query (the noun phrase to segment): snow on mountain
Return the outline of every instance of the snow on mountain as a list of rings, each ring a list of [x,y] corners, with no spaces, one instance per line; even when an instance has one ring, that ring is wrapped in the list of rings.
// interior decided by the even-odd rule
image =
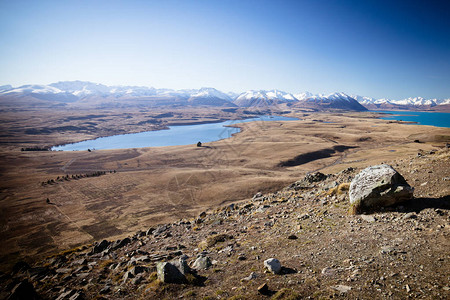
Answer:
[[[356,95],[352,95],[358,102],[364,105],[387,106],[391,105],[398,106],[433,106],[446,104],[450,104],[450,99],[426,99],[422,97],[412,97],[404,99],[396,100],[389,99],[383,98],[378,99],[374,98]]]
[[[266,91],[262,90],[254,91],[256,90],[251,90],[241,94],[233,101],[236,105],[244,107],[273,105],[271,104],[291,102],[297,101],[297,98],[292,94],[277,90]]]
[[[17,97],[30,96],[38,99],[50,101],[65,102],[75,102],[78,98],[70,93],[68,93],[57,88],[47,85],[24,85],[19,87],[6,90],[0,91],[0,95],[4,95]]]
[[[115,86],[111,88],[110,92],[113,96],[118,97],[140,97],[153,96],[157,94],[157,90],[156,89],[152,87],[136,86]]]
[[[306,91],[307,92],[296,94],[294,94],[294,97],[298,100],[304,100],[313,96],[315,95],[311,93]]]
[[[0,86],[0,92],[9,90],[13,88],[11,85],[4,85]]]
[[[346,102],[356,101],[355,99],[348,95],[344,93],[340,92],[335,92],[337,93],[332,93],[328,95],[318,94],[320,95],[314,95],[308,98],[308,99],[312,99],[330,102],[333,101],[348,101]]]
[[[310,105],[314,105],[318,108],[345,109],[350,110],[361,111],[368,110],[357,101],[357,100],[350,96],[344,93],[340,92],[335,92],[337,93],[333,93],[326,95],[320,94],[311,96],[301,101]]]
[[[417,106],[428,105],[435,106],[436,104],[436,99],[425,99],[421,97],[412,97],[408,98],[400,100],[392,100],[389,102],[399,105],[412,105]]]
[[[49,86],[54,87],[66,92],[73,94],[74,96],[83,97],[95,95],[109,95],[112,88],[105,85],[88,82],[78,81],[65,81],[63,82],[59,82],[50,84]]]
[[[18,87],[3,91],[2,94],[8,95],[13,94],[22,94],[26,95],[33,94],[55,94],[64,93],[63,91],[57,88],[51,86],[43,85],[25,85]]]
[[[314,103],[320,106],[336,107],[345,106],[360,109],[353,101],[371,108],[383,108],[432,106],[450,104],[450,99],[426,99],[422,97],[412,97],[398,100],[380,99],[357,95],[348,95],[344,93],[334,93],[326,95],[320,94],[315,95],[308,92],[293,94],[278,90],[250,90],[240,94],[232,93],[224,93],[214,88],[188,89],[181,90],[165,89],[156,89],[152,87],[138,86],[111,86],[83,81],[64,81],[45,85],[25,85],[18,87],[7,85],[0,86],[0,95],[7,95],[16,97],[31,96],[43,100],[67,102],[72,102],[82,99],[89,99],[93,97],[124,99],[134,99],[142,97],[156,97],[161,100],[174,100],[181,104],[185,101],[191,105],[215,105],[219,106],[235,104],[242,107],[265,106],[283,103],[290,105],[297,105],[297,103]]]
[[[206,87],[199,89],[197,92],[192,94],[190,98],[215,98],[222,99],[228,101],[232,101],[231,97],[228,95],[222,92],[221,92],[214,88],[204,88]]]
[[[442,99],[437,101],[437,104],[440,105],[449,105],[450,103],[450,98],[446,99]]]
[[[192,94],[196,92],[196,90],[182,90],[162,89],[158,89],[156,95],[166,97],[174,97],[188,99]]]
[[[232,100],[232,101],[236,99],[240,94],[238,93],[232,92],[228,92],[226,93]]]
[[[297,100],[294,95],[282,91],[276,90],[273,90],[265,92],[268,99],[274,100],[285,101],[297,101]]]
[[[236,106],[231,101],[233,100],[228,95],[213,88],[202,88],[192,94],[188,100],[191,105],[197,105],[218,106]]]

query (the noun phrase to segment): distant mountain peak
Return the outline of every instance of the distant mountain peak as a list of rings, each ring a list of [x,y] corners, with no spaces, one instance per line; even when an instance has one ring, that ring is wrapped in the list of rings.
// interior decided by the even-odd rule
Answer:
[[[294,94],[277,89],[267,90],[249,90],[239,94],[235,93],[224,93],[212,87],[203,87],[199,89],[185,89],[181,90],[165,89],[157,89],[152,87],[138,86],[111,86],[85,81],[77,80],[73,81],[61,81],[47,85],[26,85],[15,87],[8,85],[0,86],[0,95],[18,97],[29,96],[54,102],[75,102],[84,98],[86,103],[91,99],[113,99],[117,100],[124,99],[135,99],[146,100],[153,99],[166,100],[170,103],[186,101],[191,105],[213,105],[221,106],[226,105],[248,107],[254,106],[285,105],[296,105],[300,103],[314,103],[323,107],[334,107],[345,106],[360,109],[356,102],[370,108],[397,107],[417,107],[450,104],[450,99],[426,99],[422,97],[411,97],[399,100],[379,99],[363,96],[346,94],[345,92],[336,92],[328,94],[313,94],[309,92]]]

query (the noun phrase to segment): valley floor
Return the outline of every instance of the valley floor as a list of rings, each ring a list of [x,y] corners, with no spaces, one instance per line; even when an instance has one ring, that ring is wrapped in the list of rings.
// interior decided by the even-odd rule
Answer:
[[[114,242],[105,241],[54,255],[30,267],[23,264],[16,265],[17,274],[1,276],[4,286],[13,286],[25,279],[33,284],[38,294],[49,299],[74,297],[92,299],[247,299],[323,299],[327,298],[376,299],[446,299],[450,298],[449,273],[450,228],[448,172],[450,164],[450,149],[444,148],[437,151],[427,151],[399,160],[385,160],[418,187],[414,199],[401,205],[367,215],[347,215],[349,207],[346,188],[358,170],[349,168],[321,179],[308,176],[274,193],[258,193],[252,199],[238,204],[226,205],[192,218],[184,218],[170,223],[152,226],[125,239]],[[156,277],[156,262],[177,259],[185,254],[191,267],[198,257],[208,257],[212,265],[193,273],[186,283],[162,283]],[[274,257],[282,263],[281,274],[265,273],[263,261]],[[258,291],[264,283],[268,288],[262,293]]]
[[[274,278],[272,290],[290,286],[276,283],[283,278],[304,284],[307,278],[316,278],[330,284],[338,284],[319,274],[324,267],[334,268],[334,276],[346,276],[351,267],[350,262],[343,263],[352,256],[341,249],[327,248],[328,243],[353,248],[364,245],[366,237],[362,235],[348,242],[354,233],[360,230],[376,238],[359,258],[364,260],[351,264],[370,265],[366,261],[379,256],[383,259],[388,258],[406,262],[414,252],[407,249],[405,255],[384,256],[378,254],[380,245],[398,247],[387,243],[398,238],[403,229],[409,236],[409,240],[422,247],[428,243],[439,260],[441,267],[448,266],[448,209],[429,207],[418,210],[418,216],[406,221],[401,210],[382,214],[369,226],[357,217],[346,217],[346,200],[329,200],[312,192],[310,201],[299,191],[284,191],[272,197],[275,203],[253,204],[250,214],[233,212],[228,223],[228,216],[221,216],[223,226],[212,220],[205,220],[200,224],[176,224],[181,219],[189,220],[203,211],[211,212],[225,204],[245,202],[259,191],[266,195],[282,189],[312,171],[334,174],[351,167],[358,169],[383,162],[392,162],[416,190],[415,196],[420,199],[443,199],[450,194],[447,178],[450,167],[448,157],[427,155],[434,149],[441,149],[450,139],[449,129],[394,123],[376,119],[369,113],[352,114],[291,112],[302,120],[285,122],[257,122],[242,124],[242,132],[232,138],[211,143],[207,147],[185,146],[80,152],[44,152],[19,151],[25,144],[14,145],[21,137],[12,137],[9,143],[2,146],[0,154],[0,182],[1,270],[8,271],[19,260],[34,262],[50,254],[104,239],[118,239],[159,224],[171,224],[172,236],[183,238],[184,251],[192,258],[197,254],[195,244],[213,232],[221,233],[238,228],[231,243],[257,247],[251,253],[242,245],[234,253],[243,253],[247,258],[241,261],[236,255],[234,265],[246,271],[235,278],[228,271],[207,273],[208,281],[217,277],[216,290],[225,277],[231,280],[227,287],[240,289],[237,283],[249,271],[260,272],[262,261],[253,261],[258,254],[261,260],[270,254],[286,250],[285,256],[279,258],[284,265],[299,271],[304,263],[308,267],[300,273]],[[309,218],[305,237],[294,240],[285,240],[286,233],[304,234],[296,216],[307,212],[310,208],[315,216]],[[156,254],[163,245],[161,239],[144,236],[135,241],[146,239],[144,251]],[[49,135],[29,135],[37,145],[62,141],[63,137],[56,132]],[[328,263],[314,261],[331,251],[339,253],[335,261]],[[105,280],[121,275],[109,273],[109,264],[104,261]],[[297,290],[303,295],[311,295],[315,285],[308,283],[305,291]],[[167,239],[167,245],[171,249],[182,240]],[[192,291],[195,295],[209,295],[210,289]],[[311,262],[307,256],[297,259],[293,255],[302,255],[314,251]],[[436,292],[445,293],[443,283],[439,283]],[[69,140],[83,139],[82,135],[69,135]],[[395,220],[405,225],[397,232]],[[419,152],[426,155],[427,159],[415,159]],[[255,284],[267,279],[262,273]],[[437,275],[435,282],[442,282],[443,275]],[[181,292],[167,287],[169,294]],[[267,204],[270,206],[257,212],[253,211]],[[101,281],[94,284],[97,288],[108,281]],[[278,196],[290,200],[283,203]],[[243,243],[238,236],[245,233]],[[415,234],[421,236],[417,241],[413,238]],[[392,290],[393,295],[400,295],[397,290]],[[73,259],[83,253],[75,252]],[[228,295],[239,295],[238,290]],[[408,231],[410,227],[422,229]],[[148,266],[150,274],[154,264]],[[123,122],[123,130],[129,128]],[[438,242],[430,244],[430,239]],[[324,288],[325,283],[317,283]],[[219,265],[216,269],[225,269]],[[55,277],[55,286],[59,279]]]

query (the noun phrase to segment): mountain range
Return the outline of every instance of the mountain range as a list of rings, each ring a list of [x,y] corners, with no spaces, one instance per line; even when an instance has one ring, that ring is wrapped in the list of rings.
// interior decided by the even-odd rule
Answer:
[[[384,99],[378,99],[357,95],[350,95],[340,92],[325,95],[306,92],[297,94],[293,94],[278,90],[250,90],[240,94],[232,93],[225,93],[213,88],[187,89],[182,90],[162,89],[140,86],[109,86],[96,83],[81,81],[63,81],[46,85],[26,85],[15,87],[8,85],[0,86],[0,100],[6,98],[48,101],[65,105],[71,103],[97,104],[111,102],[119,103],[123,100],[132,101],[138,101],[142,104],[155,105],[229,106],[242,107],[261,107],[279,105],[285,106],[306,107],[321,109],[342,109],[358,111],[369,109],[393,109],[428,108],[443,105],[450,105],[450,99],[425,99],[421,97],[417,97],[398,100]]]

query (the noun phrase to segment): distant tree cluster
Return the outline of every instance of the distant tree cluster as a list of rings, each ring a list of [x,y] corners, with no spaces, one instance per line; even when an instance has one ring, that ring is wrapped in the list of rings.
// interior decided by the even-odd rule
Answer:
[[[51,149],[47,147],[42,147],[34,146],[36,147],[31,147],[21,148],[21,151],[48,151]]]
[[[104,175],[108,173],[116,173],[116,170],[112,170],[108,171],[98,171],[91,173],[82,174],[78,174],[59,176],[55,179],[49,179],[46,181],[41,182],[42,186],[55,184],[61,182],[73,180],[76,180],[84,178],[94,177],[98,177]]]

